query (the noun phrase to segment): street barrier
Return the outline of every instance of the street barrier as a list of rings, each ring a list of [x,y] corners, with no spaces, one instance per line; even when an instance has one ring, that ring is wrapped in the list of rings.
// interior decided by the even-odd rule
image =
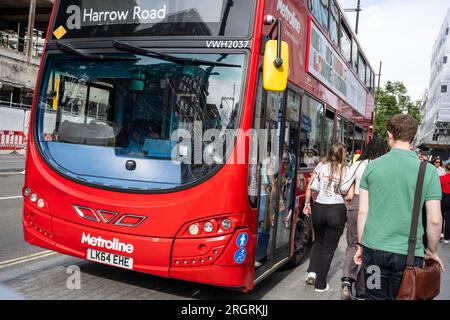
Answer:
[[[0,130],[0,150],[8,150],[15,151],[22,150],[26,148],[26,135],[21,131],[16,131]]]

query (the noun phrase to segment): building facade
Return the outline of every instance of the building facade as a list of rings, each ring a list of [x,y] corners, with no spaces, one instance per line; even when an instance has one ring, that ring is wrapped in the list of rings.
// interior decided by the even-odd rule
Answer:
[[[39,65],[40,59],[42,52],[53,3],[53,0],[0,0],[0,107],[29,108],[33,97]]]
[[[417,140],[417,145],[422,149],[450,150],[450,33],[450,8],[449,8],[434,45],[432,53],[430,82],[427,102],[423,105],[422,112],[422,122]]]

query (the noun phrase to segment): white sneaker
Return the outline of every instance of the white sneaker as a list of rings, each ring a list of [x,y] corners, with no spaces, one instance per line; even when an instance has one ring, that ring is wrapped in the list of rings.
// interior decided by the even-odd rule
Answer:
[[[444,243],[449,244],[450,242],[450,240],[444,240]]]
[[[316,277],[316,273],[312,272],[310,272],[306,274],[306,277],[305,282],[310,285],[314,285],[315,283]]]
[[[255,261],[255,267],[257,268],[263,265],[261,264],[263,263],[261,263],[257,261]]]
[[[316,287],[315,291],[319,293],[323,293],[329,291],[330,289],[330,288],[329,284],[327,284],[325,289],[317,289]]]

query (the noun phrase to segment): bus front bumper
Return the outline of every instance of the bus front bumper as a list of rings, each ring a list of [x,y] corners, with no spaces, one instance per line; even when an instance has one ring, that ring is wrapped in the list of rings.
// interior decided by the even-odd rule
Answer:
[[[243,232],[250,232],[246,229],[241,229],[232,234],[208,238],[192,239],[157,238],[120,233],[84,226],[52,216],[46,213],[34,210],[25,204],[23,219],[25,241],[33,245],[41,247],[86,260],[92,260],[88,256],[92,250],[99,252],[132,259],[132,268],[126,268],[136,271],[163,277],[167,277],[225,287],[232,287],[247,291],[253,287],[253,277],[251,260],[254,255],[251,249],[252,245],[248,243],[245,260],[237,263],[234,258],[239,247],[235,245],[237,236]]]

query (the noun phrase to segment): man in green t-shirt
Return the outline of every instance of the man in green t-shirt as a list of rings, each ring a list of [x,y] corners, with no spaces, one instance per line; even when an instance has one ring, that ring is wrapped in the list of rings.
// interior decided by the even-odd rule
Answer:
[[[360,185],[360,198],[358,218],[358,239],[360,244],[355,257],[355,262],[363,265],[366,281],[366,300],[395,300],[398,293],[406,261],[415,192],[420,162],[415,152],[411,151],[411,144],[417,131],[418,124],[411,116],[400,114],[390,118],[387,125],[388,141],[391,151],[385,155],[369,163],[364,172]],[[415,256],[415,266],[423,266],[423,258],[437,261],[444,268],[441,260],[437,253],[442,224],[440,201],[442,197],[441,188],[437,171],[432,165],[428,165],[425,174],[421,206],[425,203],[427,214],[426,234],[428,242],[426,250],[421,240],[424,233],[424,227],[419,223]]]

